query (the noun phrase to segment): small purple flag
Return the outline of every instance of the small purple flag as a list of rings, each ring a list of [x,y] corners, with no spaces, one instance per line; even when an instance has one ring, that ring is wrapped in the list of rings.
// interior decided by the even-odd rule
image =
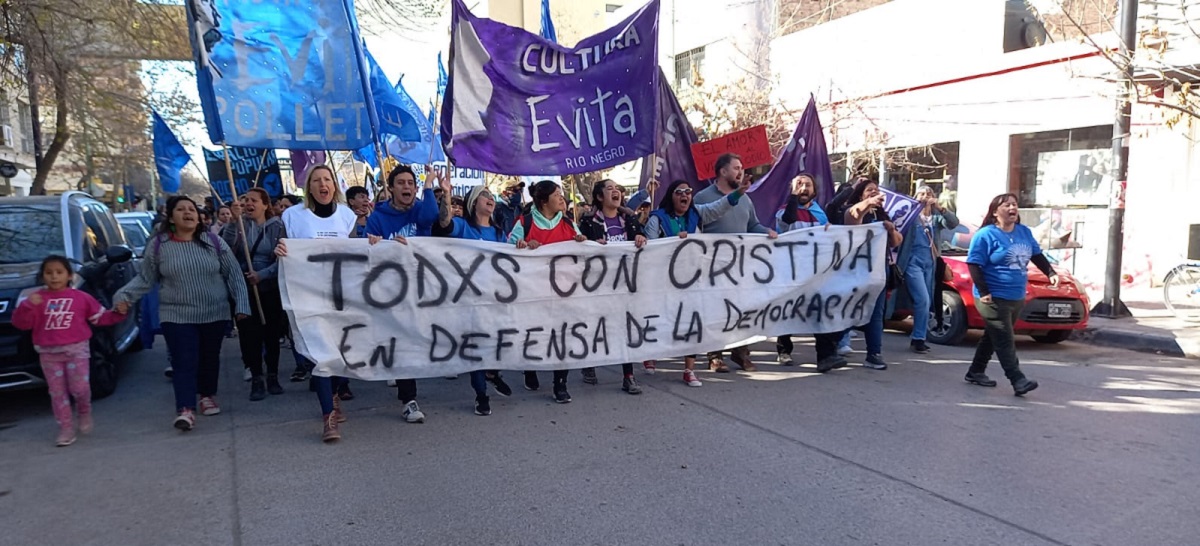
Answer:
[[[885,194],[884,210],[900,232],[903,234],[908,226],[919,213],[923,210],[923,206],[916,200],[910,197],[884,188],[879,188]]]
[[[441,115],[441,134],[444,150],[455,165],[506,175],[563,175],[601,170],[648,155],[654,151],[654,125],[657,114],[657,51],[659,0],[653,0],[615,26],[580,41],[575,47],[566,48],[524,30],[472,15],[461,0],[454,0],[448,83]]]
[[[776,212],[786,203],[791,190],[791,180],[802,171],[811,174],[815,177],[818,204],[824,206],[835,194],[831,167],[823,132],[814,98],[810,96],[810,100],[799,121],[791,138],[768,173],[753,184],[749,190],[759,219],[764,222],[775,217]]]
[[[301,150],[289,150],[296,188],[303,188],[307,179],[308,172],[311,167],[325,163],[327,159],[325,151]]]
[[[706,180],[697,180],[696,171],[690,145],[698,141],[695,131],[684,114],[674,93],[660,69],[659,80],[659,115],[655,128],[657,157],[653,166],[647,157],[643,162],[641,175],[640,188],[645,189],[648,182],[652,178],[659,181],[658,191],[651,198],[652,207],[657,207],[668,186],[676,180],[685,180],[696,192],[711,184]]]

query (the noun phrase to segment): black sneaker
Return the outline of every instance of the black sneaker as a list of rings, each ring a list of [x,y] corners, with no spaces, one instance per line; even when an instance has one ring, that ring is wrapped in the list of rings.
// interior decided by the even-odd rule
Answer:
[[[1035,381],[1027,378],[1021,378],[1013,383],[1014,394],[1017,396],[1022,396],[1038,388],[1039,384]]]
[[[303,369],[296,369],[292,374],[290,378],[290,382],[303,382],[309,380],[310,377],[309,372]]]
[[[554,384],[554,401],[561,404],[570,403],[572,399],[567,389],[565,382],[563,383]]]
[[[820,359],[817,364],[817,369],[818,373],[825,373],[833,369],[843,367],[847,364],[846,358],[835,355],[834,356],[830,356]]]
[[[643,392],[641,388],[636,381],[634,377],[630,376],[626,376],[623,381],[622,386],[622,390],[632,395],[637,395]]]
[[[486,380],[491,382],[496,392],[501,395],[506,397],[511,396],[512,392],[511,388],[502,378],[499,372],[489,376],[485,375]]]
[[[538,378],[535,372],[524,372],[524,385],[526,390],[531,391],[535,391],[539,390],[540,386]]]
[[[989,377],[983,372],[975,373],[968,372],[965,376],[963,380],[973,384],[986,387],[997,387],[997,382]]]
[[[928,354],[931,350],[924,340],[912,340],[910,343],[910,348],[914,353],[921,354]]]
[[[477,395],[476,398],[474,411],[476,415],[483,416],[491,415],[491,410],[488,395]]]
[[[272,395],[280,395],[284,393],[284,391],[279,383],[277,375],[268,375],[266,379],[266,388],[268,393]]]
[[[886,370],[888,366],[879,354],[869,354],[864,361],[863,366],[875,370]]]
[[[582,378],[583,382],[587,384],[594,385],[598,384],[598,379],[596,375],[595,368],[582,368]]]
[[[253,378],[251,382],[251,388],[249,398],[250,401],[260,401],[266,398],[266,388],[262,377]]]

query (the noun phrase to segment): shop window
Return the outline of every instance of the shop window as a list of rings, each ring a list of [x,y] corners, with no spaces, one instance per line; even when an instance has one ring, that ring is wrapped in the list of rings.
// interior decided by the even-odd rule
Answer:
[[[1054,131],[1013,135],[1010,139],[1010,164],[1009,189],[1018,195],[1020,207],[1043,207],[1050,208],[1073,207],[1107,207],[1115,162],[1112,153],[1112,127],[1107,125]]]

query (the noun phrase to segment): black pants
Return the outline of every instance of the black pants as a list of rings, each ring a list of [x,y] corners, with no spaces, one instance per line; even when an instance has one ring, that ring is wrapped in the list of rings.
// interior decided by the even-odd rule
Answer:
[[[828,357],[836,356],[837,345],[845,331],[814,335],[818,361]],[[776,349],[778,354],[791,354],[794,350],[794,344],[790,335],[782,335],[777,337]]]
[[[406,404],[416,399],[417,394],[416,379],[397,379],[396,383],[398,390],[397,399]]]
[[[203,324],[172,323],[166,322],[162,323],[162,330],[174,370],[172,379],[176,401],[176,410],[196,409],[196,396],[213,396],[217,393],[220,365],[220,350],[228,320]]]
[[[553,373],[553,380],[556,384],[560,383],[564,383],[567,381],[569,370],[554,370]],[[533,373],[536,378],[536,372],[530,371],[525,371],[524,374],[528,375]]]
[[[244,366],[250,370],[253,378],[262,378],[264,355],[266,363],[266,374],[270,376],[278,376],[280,352],[280,341],[284,333],[285,322],[278,285],[274,282],[261,282],[257,288],[261,299],[263,315],[259,315],[258,305],[251,301],[251,316],[238,321],[239,341]]]
[[[985,322],[985,334],[981,337],[969,370],[970,373],[984,373],[994,352],[997,357],[1008,379],[1013,382],[1025,377],[1019,368],[1019,361],[1016,353],[1014,337],[1014,323],[1025,301],[997,299],[993,298],[993,302],[989,304],[976,300],[975,305]]]
[[[629,376],[633,375],[633,363],[623,363],[622,366],[622,371],[624,376]],[[586,372],[594,373],[596,368],[590,367],[582,369]]]

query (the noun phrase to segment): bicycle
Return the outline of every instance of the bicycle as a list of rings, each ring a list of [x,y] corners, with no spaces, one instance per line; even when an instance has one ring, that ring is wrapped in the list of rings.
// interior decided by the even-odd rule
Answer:
[[[1163,288],[1164,294],[1164,301],[1166,308],[1178,317],[1187,320],[1200,320],[1200,262],[1187,262],[1173,268],[1164,278]]]

